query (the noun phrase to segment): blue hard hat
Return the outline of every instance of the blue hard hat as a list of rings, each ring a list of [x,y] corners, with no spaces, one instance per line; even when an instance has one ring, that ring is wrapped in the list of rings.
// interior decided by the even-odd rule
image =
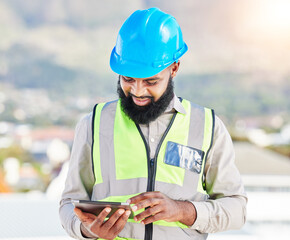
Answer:
[[[125,76],[137,78],[145,78],[153,76],[160,72],[177,60],[186,52],[188,48],[183,39],[180,27],[174,17],[161,11],[157,8],[151,8],[147,10],[137,10],[125,21],[120,30],[118,35],[116,44],[111,53],[110,64],[111,69],[118,74]]]

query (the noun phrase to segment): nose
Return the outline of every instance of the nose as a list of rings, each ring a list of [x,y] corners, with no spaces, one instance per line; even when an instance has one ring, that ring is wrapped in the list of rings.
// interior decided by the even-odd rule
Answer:
[[[142,83],[142,81],[136,81],[131,90],[131,93],[138,97],[141,97],[146,95],[146,88]]]

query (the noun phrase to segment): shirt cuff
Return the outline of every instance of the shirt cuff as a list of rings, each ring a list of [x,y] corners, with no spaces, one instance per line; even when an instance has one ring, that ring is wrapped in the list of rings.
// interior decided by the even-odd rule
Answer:
[[[77,234],[78,239],[83,240],[97,239],[99,238],[88,238],[83,236],[81,232],[81,222],[77,217],[74,224],[74,229],[76,236]]]
[[[194,206],[195,207],[197,216],[196,215],[196,220],[192,226],[189,228],[194,229],[198,231],[203,232],[204,232],[204,228],[205,230],[209,222],[209,212],[205,202],[197,202],[191,201],[191,202]]]

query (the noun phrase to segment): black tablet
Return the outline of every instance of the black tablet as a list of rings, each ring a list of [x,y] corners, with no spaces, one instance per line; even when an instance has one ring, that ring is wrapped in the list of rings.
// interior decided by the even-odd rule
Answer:
[[[119,209],[130,210],[131,212],[129,218],[133,219],[134,218],[134,214],[131,208],[129,203],[123,202],[109,202],[99,201],[79,200],[71,200],[71,201],[74,205],[76,207],[80,209],[85,212],[91,213],[97,215],[101,212],[104,208],[109,207],[111,208],[111,212],[109,213],[107,217],[110,217],[113,213]]]

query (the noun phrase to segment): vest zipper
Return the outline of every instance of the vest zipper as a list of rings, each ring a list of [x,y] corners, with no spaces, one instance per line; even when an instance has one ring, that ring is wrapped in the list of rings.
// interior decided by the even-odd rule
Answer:
[[[150,166],[153,167],[154,165],[154,158],[152,159],[150,159]]]
[[[158,154],[160,150],[162,144],[172,125],[177,114],[177,112],[175,112],[169,124],[157,146],[154,158],[150,159],[150,149],[142,132],[139,125],[137,123],[136,125],[144,143],[146,149],[147,159],[148,169],[148,173],[147,192],[156,190],[155,189],[155,185],[156,169],[156,165]],[[146,225],[145,226],[145,235],[144,239],[147,240],[152,240],[153,234],[153,224],[151,223]]]
[[[148,173],[147,190],[145,191],[151,191],[148,189],[152,188],[151,186],[152,184],[150,179],[152,178],[152,170],[151,164],[154,165],[154,159],[150,159],[150,149],[142,132],[139,125],[137,123],[136,126],[141,136],[145,146],[146,150],[147,160],[148,169]],[[149,224],[145,225],[145,233],[144,240],[152,240],[153,230],[153,226],[152,224]]]
[[[156,151],[153,159],[154,161],[153,165],[153,169],[152,174],[153,174],[152,179],[152,189],[149,191],[154,191],[155,189],[155,185],[156,169],[157,171],[156,167],[157,163],[156,165],[158,155],[162,144],[170,129],[173,124],[175,118],[177,114],[177,112],[175,112],[171,119],[169,124],[162,137],[156,149]]]
[[[151,160],[150,158],[150,167],[149,165],[150,171],[149,171],[150,173],[149,179],[151,179],[153,178],[154,167],[155,161],[153,157]],[[152,189],[153,188],[152,183],[152,181],[149,181],[147,187],[147,191],[151,191],[148,189]]]

